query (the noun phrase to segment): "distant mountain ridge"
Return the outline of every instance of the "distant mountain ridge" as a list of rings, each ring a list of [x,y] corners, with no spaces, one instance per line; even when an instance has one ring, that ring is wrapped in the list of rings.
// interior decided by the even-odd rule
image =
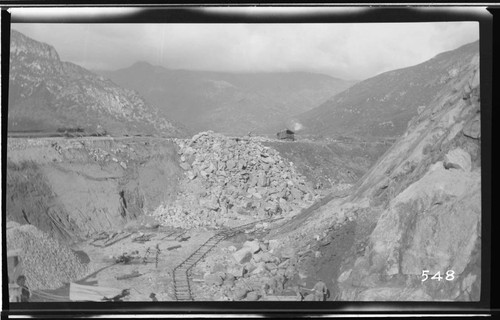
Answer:
[[[303,129],[300,133],[306,135],[313,135],[329,137],[342,135],[366,138],[395,138],[404,133],[411,118],[417,115],[418,111],[426,107],[440,90],[467,64],[463,62],[470,60],[479,50],[479,40],[453,50],[444,52],[425,62],[411,67],[386,72],[369,79],[359,82],[343,92],[336,95],[318,107],[298,115],[293,118],[303,125]]]
[[[159,114],[156,107],[147,103],[143,98],[133,91],[119,87],[111,81],[93,73],[73,63],[61,61],[56,49],[52,46],[32,39],[13,29],[11,34],[9,88],[9,131],[27,131],[31,130],[52,131],[61,128],[78,127],[90,132],[103,131],[118,135],[125,134],[158,134],[166,136],[186,136],[186,130],[179,124],[173,122]]]
[[[161,66],[154,66],[146,62],[138,62],[127,68],[114,71],[96,71],[124,87],[136,90],[161,109],[163,113],[185,124],[194,131],[212,130],[224,133],[237,134],[245,134],[251,131],[259,133],[263,131],[272,132],[283,125],[283,119],[291,115],[298,114],[315,107],[333,95],[349,87],[355,82],[335,78],[322,74],[299,72],[237,73],[168,69]]]

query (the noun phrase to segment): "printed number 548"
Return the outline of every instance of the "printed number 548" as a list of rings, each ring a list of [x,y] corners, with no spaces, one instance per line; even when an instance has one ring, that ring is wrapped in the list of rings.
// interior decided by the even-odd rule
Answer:
[[[450,281],[454,280],[455,276],[455,272],[452,270],[448,270],[447,272],[446,270],[446,275],[445,280]],[[441,275],[440,271],[439,271],[431,277],[432,280],[436,280],[440,281],[444,278]],[[423,282],[427,280],[429,275],[430,270],[424,270],[422,271],[422,275],[423,279],[421,281]]]

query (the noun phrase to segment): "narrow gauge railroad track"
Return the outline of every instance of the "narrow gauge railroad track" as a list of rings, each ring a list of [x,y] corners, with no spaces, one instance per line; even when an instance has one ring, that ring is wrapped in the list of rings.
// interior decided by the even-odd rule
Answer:
[[[180,264],[173,269],[173,290],[174,296],[177,301],[195,301],[191,290],[191,284],[190,280],[192,268],[223,240],[231,237],[258,223],[272,220],[273,221],[283,219],[281,218],[268,218],[232,228],[226,229],[217,233],[209,239]]]

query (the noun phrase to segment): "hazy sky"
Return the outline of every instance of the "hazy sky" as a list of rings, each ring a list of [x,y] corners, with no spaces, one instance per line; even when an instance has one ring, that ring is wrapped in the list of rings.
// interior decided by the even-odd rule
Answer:
[[[36,40],[54,45],[62,60],[73,62],[89,69],[114,69],[125,68],[138,61],[144,61],[169,68],[244,72],[265,71],[308,71],[328,74],[340,78],[362,80],[383,72],[424,62],[441,52],[454,49],[462,45],[479,39],[479,24],[475,22],[441,22],[435,23],[283,24],[12,24],[13,28]]]

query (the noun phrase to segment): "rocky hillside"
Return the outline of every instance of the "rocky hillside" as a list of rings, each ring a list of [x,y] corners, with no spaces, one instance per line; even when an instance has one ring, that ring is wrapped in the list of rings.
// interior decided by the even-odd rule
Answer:
[[[158,113],[157,109],[142,99],[137,93],[120,87],[108,80],[72,63],[61,61],[57,52],[52,46],[34,40],[14,30],[11,34],[11,48],[9,83],[9,131],[52,131],[65,128],[81,128],[89,132],[108,132],[115,135],[127,133],[132,134],[159,134],[167,136],[181,136],[185,133],[180,127]]]
[[[303,126],[302,134],[325,136],[347,135],[367,138],[398,137],[404,133],[407,127],[407,123],[421,110],[427,107],[446,86],[450,80],[456,77],[460,71],[460,66],[469,61],[479,50],[479,41],[465,45],[455,50],[442,53],[427,61],[418,65],[388,72],[358,83],[347,90],[333,97],[321,105],[296,117]]]
[[[317,106],[333,95],[349,87],[353,83],[325,75],[302,72],[276,73],[247,73],[247,74],[166,69],[160,66],[154,66],[145,62],[139,62],[127,68],[109,72],[99,72],[124,87],[136,90],[161,109],[163,114],[183,123],[195,132],[210,130],[235,135],[246,134],[250,131],[261,132],[266,128],[272,133],[286,125],[282,120],[289,116],[304,112]]]
[[[304,267],[327,283],[335,300],[393,301],[409,300],[418,301],[478,301],[480,297],[481,227],[481,197],[479,53],[470,53],[477,43],[437,57],[433,61],[442,61],[446,77],[442,78],[441,88],[410,122],[406,131],[360,182],[348,198],[334,199],[321,208],[307,213],[300,221],[300,230],[293,221],[282,227],[281,232],[288,231],[281,239],[285,245],[297,248],[305,248],[316,254],[302,257]],[[456,54],[461,52],[461,60],[456,60]],[[447,56],[453,59],[448,63],[443,59]],[[423,278],[422,273],[429,273],[428,279]]]

